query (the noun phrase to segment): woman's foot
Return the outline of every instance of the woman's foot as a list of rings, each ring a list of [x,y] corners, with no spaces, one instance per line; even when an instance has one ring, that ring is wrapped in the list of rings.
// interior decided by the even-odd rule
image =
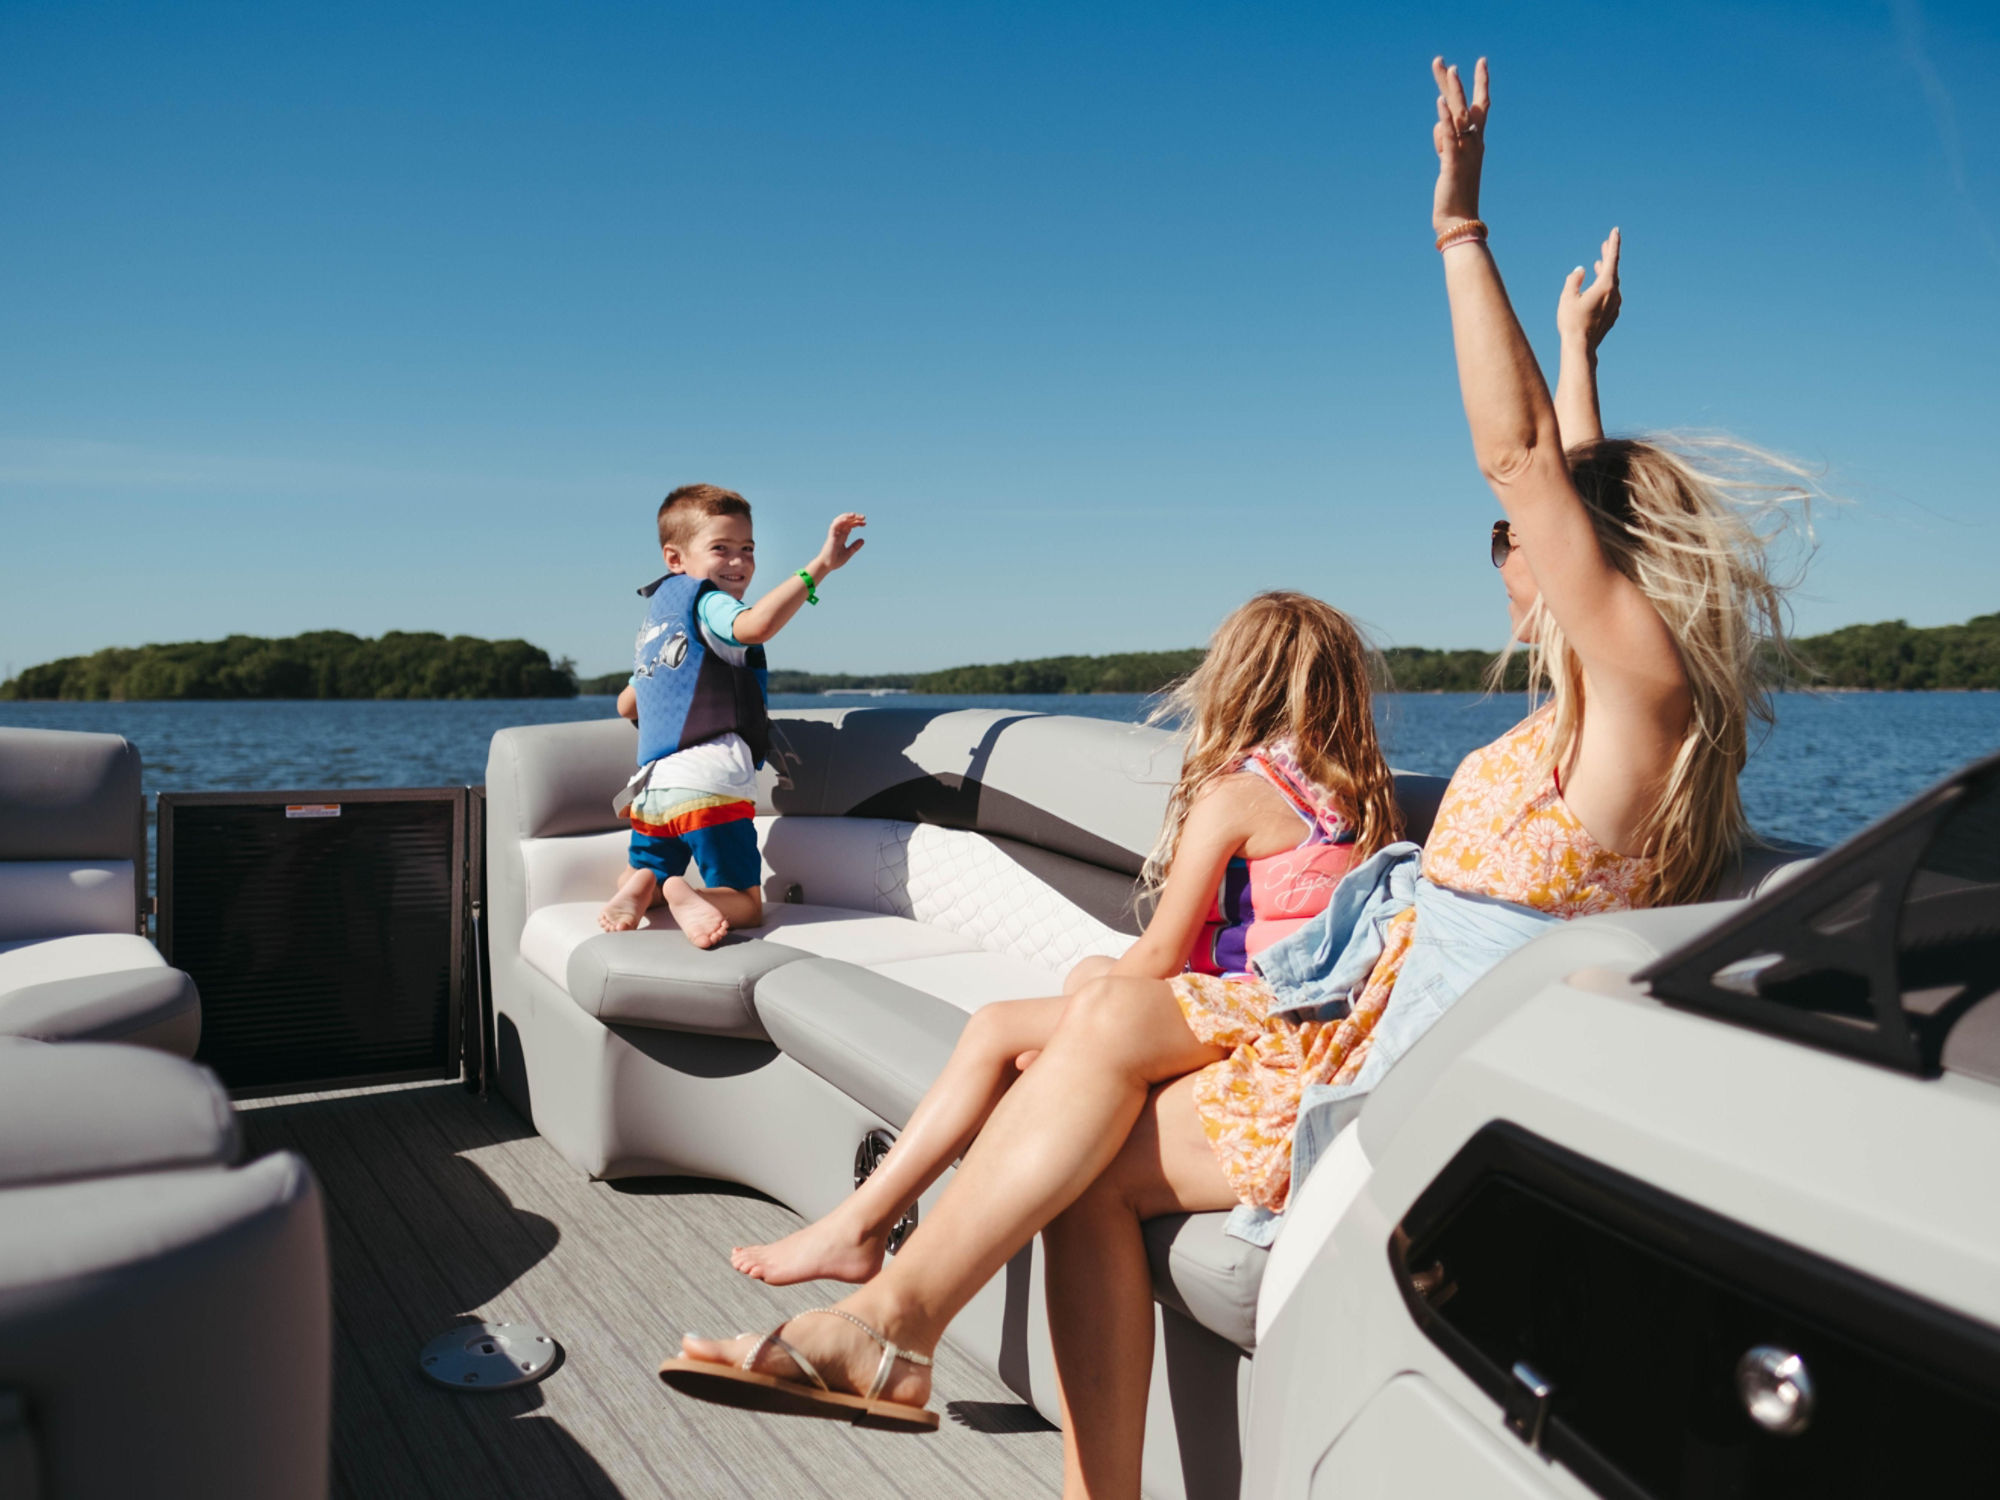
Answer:
[[[650,870],[636,869],[629,873],[616,892],[598,914],[598,924],[603,931],[614,932],[636,929],[653,903],[657,888],[657,878]]]
[[[780,1329],[784,1340],[805,1355],[831,1390],[853,1394],[870,1393],[883,1359],[883,1347],[859,1327],[840,1316],[797,1315]],[[931,1368],[898,1358],[878,1399],[915,1408],[925,1407],[931,1393]],[[707,1339],[690,1333],[683,1336],[682,1353],[686,1358],[739,1367],[759,1341],[757,1334],[728,1339]],[[769,1346],[758,1356],[754,1371],[810,1387],[812,1382],[782,1350]],[[864,1323],[893,1339],[896,1335],[868,1310],[853,1312]],[[850,1312],[847,1301],[837,1305]]]
[[[773,1243],[733,1248],[730,1258],[735,1270],[776,1287],[824,1278],[858,1285],[872,1278],[881,1268],[886,1251],[887,1234],[858,1233],[841,1222],[836,1211]]]
[[[696,948],[705,949],[714,947],[730,930],[729,924],[717,908],[681,877],[674,877],[663,883],[662,892],[670,912],[685,935]]]

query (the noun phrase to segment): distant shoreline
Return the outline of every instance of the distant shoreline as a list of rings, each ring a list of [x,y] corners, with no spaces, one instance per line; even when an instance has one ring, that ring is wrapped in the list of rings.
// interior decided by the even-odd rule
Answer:
[[[220,641],[114,648],[31,667],[0,684],[0,701],[458,700],[552,698],[613,695],[628,681],[624,671],[580,679],[571,663],[525,641],[391,632],[375,640],[327,630],[283,639],[236,636]],[[1804,675],[1788,669],[1786,689],[1833,692],[2000,691],[2000,614],[1988,614],[1959,625],[1919,628],[1900,621],[1854,626],[1789,643]],[[954,667],[926,673],[843,674],[772,670],[770,692],[839,696],[1085,696],[1159,693],[1197,668],[1206,653],[1198,647],[1167,651],[1068,656]],[[1495,656],[1489,651],[1398,646],[1382,651],[1385,693],[1484,692]],[[1505,691],[1525,690],[1525,652],[1508,657]]]

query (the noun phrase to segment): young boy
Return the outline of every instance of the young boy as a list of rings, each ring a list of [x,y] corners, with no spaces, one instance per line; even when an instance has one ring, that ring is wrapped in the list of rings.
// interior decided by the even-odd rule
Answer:
[[[784,579],[750,607],[741,602],[756,568],[750,506],[738,493],[697,483],[674,489],[658,509],[658,534],[668,574],[638,592],[651,602],[636,644],[633,680],[619,695],[618,711],[639,725],[639,770],[614,804],[631,822],[630,873],[598,916],[604,931],[632,930],[660,897],[684,933],[697,948],[712,948],[733,927],[755,927],[762,921],[761,863],[753,824],[756,772],[768,752],[764,645],[807,603],[817,603],[816,586],[865,545],[849,535],[865,523],[865,516],[844,512],[832,521],[825,543],[808,567]],[[682,877],[692,858],[706,887],[699,891]]]

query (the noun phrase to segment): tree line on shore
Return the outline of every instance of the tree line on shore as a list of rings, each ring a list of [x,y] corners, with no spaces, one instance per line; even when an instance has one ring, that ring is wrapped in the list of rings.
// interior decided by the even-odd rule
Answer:
[[[392,631],[375,640],[326,630],[278,640],[235,635],[223,641],[114,648],[31,667],[0,685],[0,701],[303,698],[307,699],[550,698],[619,691],[628,673],[578,679],[572,664],[524,641]],[[1791,686],[1894,691],[2000,689],[2000,614],[1988,614],[1959,625],[1921,628],[1899,621],[1853,626],[1792,642],[1802,667],[1790,672]],[[803,693],[878,688],[944,695],[1155,693],[1194,669],[1204,652],[1186,650],[1049,658],[900,674],[818,674],[778,669],[770,674],[771,691]],[[1493,652],[1392,646],[1383,653],[1383,689],[1410,692],[1480,691],[1486,687]],[[1508,661],[1507,690],[1524,688],[1525,658],[1518,652]]]
[[[224,640],[112,648],[31,667],[0,685],[0,700],[435,699],[556,698],[576,696],[574,665],[522,640],[495,641],[425,632],[390,632],[373,640],[338,631],[319,631],[279,640],[235,635]]]
[[[1903,691],[1938,690],[2000,690],[2000,614],[1988,614],[1957,625],[1914,628],[1902,620],[1852,626],[1790,642],[1797,663],[1781,664],[1772,675],[1787,687]],[[772,672],[772,691],[814,692],[850,688],[899,688],[922,693],[962,695],[1157,692],[1194,669],[1204,654],[1199,648],[1180,651],[1057,657],[1000,664],[962,666],[931,673],[866,676]],[[1495,652],[1391,646],[1382,652],[1381,690],[1409,692],[1468,692],[1486,690]],[[1504,691],[1526,689],[1526,653],[1516,652],[1507,660]]]

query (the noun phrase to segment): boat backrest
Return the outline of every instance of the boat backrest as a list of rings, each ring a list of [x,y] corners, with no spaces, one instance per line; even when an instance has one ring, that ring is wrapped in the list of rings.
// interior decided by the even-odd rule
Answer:
[[[935,710],[869,707],[773,713],[773,751],[760,779],[758,805],[768,900],[794,899],[911,915],[1022,956],[1041,951],[1031,936],[995,933],[994,891],[1021,887],[1012,927],[1066,918],[1067,912],[1036,913],[1037,892],[1050,892],[1097,923],[1131,935],[1141,930],[1134,883],[1157,832],[1179,764],[1177,739],[1163,730],[1111,721],[998,710]],[[496,735],[488,774],[489,808],[511,827],[491,826],[489,843],[511,833],[512,850],[489,849],[494,879],[517,880],[522,917],[546,905],[605,897],[624,862],[624,829],[611,800],[634,766],[635,731],[621,719],[505,730]],[[1415,774],[1397,777],[1413,837],[1426,833],[1445,781]],[[1021,878],[995,882],[995,862],[1018,871]]]
[[[120,736],[39,729],[0,728],[0,943],[97,933],[131,933],[137,930],[145,882],[145,819],[139,751]]]

